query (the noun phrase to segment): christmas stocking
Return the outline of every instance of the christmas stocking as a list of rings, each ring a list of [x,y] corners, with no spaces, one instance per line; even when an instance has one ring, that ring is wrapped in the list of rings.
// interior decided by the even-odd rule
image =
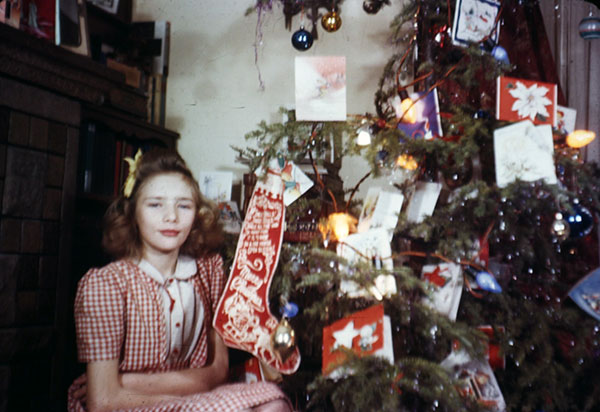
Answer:
[[[220,300],[212,324],[227,346],[248,351],[268,365],[285,374],[291,374],[298,369],[300,362],[300,354],[297,347],[284,359],[275,352],[271,343],[271,336],[279,322],[271,313],[269,309],[268,294],[273,275],[277,266],[284,228],[285,207],[283,201],[284,184],[278,170],[269,169],[266,181],[258,180],[248,207],[241,231],[230,276]]]

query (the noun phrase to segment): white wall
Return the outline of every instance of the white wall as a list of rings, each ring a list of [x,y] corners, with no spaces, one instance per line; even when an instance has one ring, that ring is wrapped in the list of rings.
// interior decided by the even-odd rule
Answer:
[[[179,150],[194,171],[207,170],[234,171],[237,182],[248,168],[237,163],[231,145],[247,147],[244,134],[254,129],[259,120],[280,121],[276,114],[280,106],[294,108],[294,57],[298,55],[345,55],[347,64],[347,110],[349,114],[361,114],[374,111],[374,96],[383,67],[394,50],[388,42],[389,24],[401,7],[401,0],[396,0],[375,15],[366,14],[362,8],[362,0],[346,0],[341,9],[342,27],[335,33],[326,33],[319,24],[319,38],[307,52],[299,52],[291,46],[291,34],[300,27],[300,15],[294,17],[291,31],[285,30],[282,10],[277,6],[263,17],[263,42],[259,49],[258,65],[266,88],[261,91],[254,59],[254,48],[257,13],[244,17],[245,10],[254,4],[254,0],[134,0],[134,21],[166,20],[171,22],[171,49],[167,96],[167,114],[166,127],[180,133]],[[346,159],[341,174],[346,187],[353,187],[368,168],[362,159]],[[306,20],[306,28],[310,31],[311,23]]]

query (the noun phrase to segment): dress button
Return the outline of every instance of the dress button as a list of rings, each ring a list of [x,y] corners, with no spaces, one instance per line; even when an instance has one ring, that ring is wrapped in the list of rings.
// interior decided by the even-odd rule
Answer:
[[[173,351],[174,354],[178,354],[179,352],[179,351],[176,347]]]
[[[181,325],[178,321],[175,325],[178,329]]]

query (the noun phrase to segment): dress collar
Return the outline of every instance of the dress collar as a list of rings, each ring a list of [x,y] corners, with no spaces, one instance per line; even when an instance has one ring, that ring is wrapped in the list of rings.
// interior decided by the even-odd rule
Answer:
[[[191,256],[179,256],[176,265],[175,271],[172,277],[181,280],[187,280],[197,273],[197,268],[195,260]],[[140,269],[153,279],[162,284],[168,279],[147,260],[142,259],[136,264]]]

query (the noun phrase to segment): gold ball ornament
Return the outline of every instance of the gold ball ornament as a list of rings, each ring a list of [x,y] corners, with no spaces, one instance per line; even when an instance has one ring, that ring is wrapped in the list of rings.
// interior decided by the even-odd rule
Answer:
[[[322,26],[327,32],[335,32],[341,27],[342,23],[342,19],[336,11],[331,11],[322,16],[321,22]]]
[[[296,343],[295,340],[295,333],[288,321],[287,318],[283,317],[271,335],[271,346],[278,360],[283,364],[294,351]]]

